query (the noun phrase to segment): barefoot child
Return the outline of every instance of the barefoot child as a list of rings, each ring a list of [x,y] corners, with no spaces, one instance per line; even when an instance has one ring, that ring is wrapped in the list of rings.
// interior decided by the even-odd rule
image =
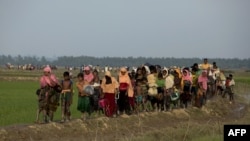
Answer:
[[[64,80],[61,81],[62,90],[61,95],[61,107],[62,117],[61,121],[63,122],[71,120],[70,119],[71,114],[70,110],[70,107],[72,103],[73,89],[73,82],[70,78],[70,75],[68,71],[67,71],[63,73]]]
[[[225,90],[222,96],[223,97],[227,96],[225,95],[228,94],[229,96],[229,100],[231,105],[234,100],[234,88],[235,82],[233,78],[233,75],[231,74],[230,73],[228,77],[226,77],[226,82],[225,86],[226,86]]]

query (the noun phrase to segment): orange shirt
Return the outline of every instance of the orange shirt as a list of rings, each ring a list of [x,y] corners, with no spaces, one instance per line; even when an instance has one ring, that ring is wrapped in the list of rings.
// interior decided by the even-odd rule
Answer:
[[[115,94],[117,89],[118,89],[119,85],[119,84],[115,78],[113,77],[111,77],[112,83],[110,84],[106,84],[106,80],[104,77],[102,80],[101,87],[103,91],[103,93],[111,93]]]

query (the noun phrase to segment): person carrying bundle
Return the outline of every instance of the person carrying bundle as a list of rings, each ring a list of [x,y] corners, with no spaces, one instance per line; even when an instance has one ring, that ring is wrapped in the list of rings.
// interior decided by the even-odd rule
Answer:
[[[87,112],[89,117],[91,113],[90,110],[90,105],[89,94],[83,89],[87,86],[89,86],[89,82],[85,80],[84,81],[84,77],[83,73],[80,73],[77,75],[78,81],[76,84],[76,85],[78,92],[78,99],[77,110],[81,112],[82,113],[81,118],[82,120],[86,120],[87,118],[87,116],[86,114]]]

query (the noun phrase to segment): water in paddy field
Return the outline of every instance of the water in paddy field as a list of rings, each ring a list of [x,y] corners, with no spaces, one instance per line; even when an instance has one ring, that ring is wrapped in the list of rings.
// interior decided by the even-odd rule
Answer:
[[[246,99],[247,104],[250,104],[250,94],[246,94],[242,96],[244,97],[245,101]]]
[[[250,94],[249,94],[240,95],[243,97],[244,101],[243,102],[245,103],[235,103],[232,107],[232,113],[231,113],[234,118],[242,118],[247,111],[247,108],[250,103]]]
[[[233,117],[239,119],[237,118],[242,118],[244,115],[247,109],[247,105],[242,104],[238,103],[240,104],[236,104],[232,109],[232,115]]]

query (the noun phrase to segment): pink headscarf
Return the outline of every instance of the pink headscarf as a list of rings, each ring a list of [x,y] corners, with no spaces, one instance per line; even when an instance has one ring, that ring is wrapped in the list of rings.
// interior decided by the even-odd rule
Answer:
[[[203,69],[205,70],[202,70],[202,73],[207,73],[207,70]]]
[[[201,74],[198,78],[198,83],[202,83],[202,88],[206,90],[207,90],[207,86],[208,88],[207,83],[208,79],[206,75],[204,76]],[[208,71],[204,70],[201,72],[206,74],[207,72]]]
[[[51,68],[48,66],[46,66],[43,70],[44,72],[48,72],[51,73]]]
[[[90,83],[91,82],[93,81],[94,77],[93,73],[91,72],[88,74],[84,73],[84,80],[85,80]],[[86,71],[90,71],[90,67],[89,66],[85,66],[87,67],[84,67],[85,72]]]
[[[43,75],[40,79],[40,87],[42,88],[46,86],[54,87],[57,83],[58,85],[58,81],[55,75],[53,74],[51,72],[51,68],[48,66],[46,66],[43,71],[46,72],[48,72],[52,74],[48,75]]]
[[[188,70],[184,70],[186,73],[186,75],[182,75],[182,79],[185,80],[190,81],[192,84],[192,76],[191,78],[190,74]]]

